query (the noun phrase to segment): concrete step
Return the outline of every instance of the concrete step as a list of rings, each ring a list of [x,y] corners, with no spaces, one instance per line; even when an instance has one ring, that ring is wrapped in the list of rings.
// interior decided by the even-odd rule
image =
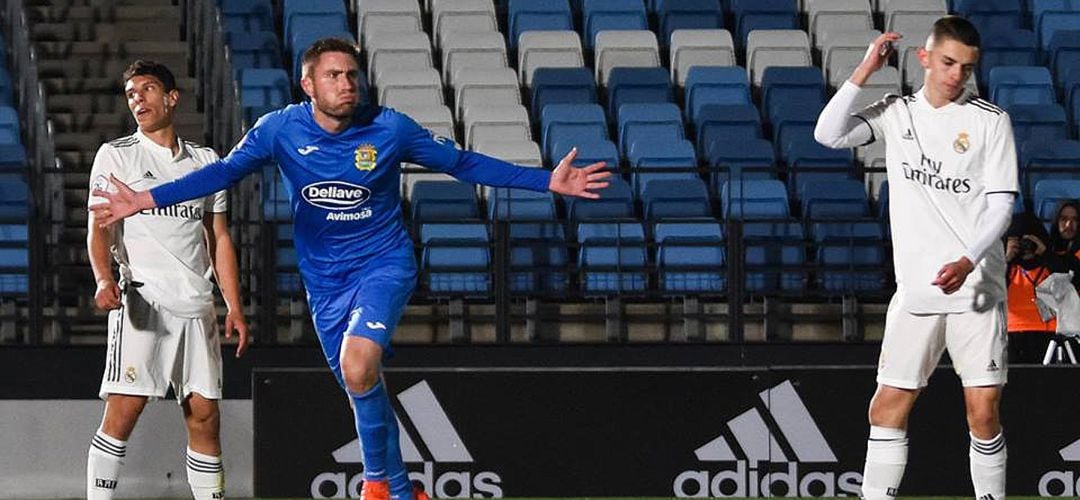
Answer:
[[[45,86],[48,95],[67,94],[84,94],[97,93],[113,95],[120,99],[124,91],[118,75],[108,77],[95,77],[91,78],[77,77],[70,78],[62,77],[50,77],[41,79]],[[198,82],[193,78],[177,76],[176,84],[181,93],[183,98],[192,96]]]
[[[188,56],[188,46],[185,42],[173,41],[128,41],[124,42],[70,41],[45,41],[36,43],[35,46],[39,59],[58,59],[89,58],[105,60],[117,59],[129,61],[136,59],[144,59],[155,60],[168,63],[160,59],[169,59],[178,60],[186,64]]]
[[[36,23],[31,26],[31,39],[35,41],[97,41],[101,42],[120,41],[175,41],[181,39],[181,25],[179,19],[169,21],[148,21],[105,23],[81,22],[59,23]]]

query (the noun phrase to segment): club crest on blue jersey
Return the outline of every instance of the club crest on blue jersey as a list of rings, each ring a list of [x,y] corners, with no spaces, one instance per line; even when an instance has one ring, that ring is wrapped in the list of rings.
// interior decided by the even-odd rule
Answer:
[[[375,147],[371,144],[361,144],[356,148],[354,156],[355,158],[355,167],[361,171],[371,171],[375,169],[378,153]]]

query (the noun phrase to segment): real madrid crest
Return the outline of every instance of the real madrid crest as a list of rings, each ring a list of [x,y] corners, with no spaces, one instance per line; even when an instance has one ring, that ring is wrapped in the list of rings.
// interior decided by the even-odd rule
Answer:
[[[953,145],[954,151],[960,154],[964,154],[970,147],[970,141],[969,136],[966,132],[962,132],[958,134],[958,137],[954,141]]]
[[[125,376],[125,380],[129,383],[134,383],[137,378],[137,374],[136,369],[132,366],[126,367]]]
[[[361,144],[355,151],[355,168],[361,171],[371,171],[375,169],[377,158],[377,150],[372,144]]]

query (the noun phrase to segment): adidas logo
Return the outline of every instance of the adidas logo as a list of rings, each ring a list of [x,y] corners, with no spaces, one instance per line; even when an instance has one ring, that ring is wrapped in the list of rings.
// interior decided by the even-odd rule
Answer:
[[[722,470],[690,470],[682,472],[674,479],[673,494],[679,497],[835,496],[847,494],[858,496],[861,491],[862,474],[858,472],[830,470],[820,464],[832,464],[831,469],[836,469],[837,458],[790,381],[785,381],[759,394],[762,405],[753,407],[725,423],[728,430],[693,451],[700,462],[722,462],[735,465]],[[799,469],[800,464],[810,464],[815,470],[800,478]],[[770,464],[785,464],[787,470],[779,470]]]
[[[1080,471],[1067,470],[1049,471],[1043,474],[1038,483],[1037,490],[1039,495],[1045,497],[1075,497],[1080,495]],[[1079,439],[1059,450],[1059,454],[1064,462],[1080,462],[1080,439]]]
[[[145,179],[157,179],[155,175],[149,170],[145,172],[144,173],[142,177]]]
[[[905,140],[914,140],[914,137],[912,133],[911,129],[906,129],[904,133],[901,137]]]
[[[490,471],[473,472],[473,467],[465,466],[465,470],[443,471],[436,475],[436,464],[473,464],[474,459],[426,380],[422,381],[397,394],[397,399],[405,415],[396,415],[399,432],[399,441],[403,459],[408,464],[422,464],[421,470],[409,473],[410,480],[422,482],[425,491],[438,498],[486,496],[500,498],[504,495],[501,486],[502,479],[497,473]],[[310,492],[314,498],[340,498],[346,496],[358,498],[363,474],[359,473],[350,478],[343,472],[322,472],[312,480]],[[357,437],[330,453],[337,464],[352,464],[363,463],[362,443]],[[403,423],[403,416],[416,430],[417,436],[412,436]],[[426,454],[417,446],[418,442],[423,445]]]
[[[999,370],[999,366],[997,364],[995,360],[991,360],[987,368],[987,371],[994,372],[992,371],[997,371]]]

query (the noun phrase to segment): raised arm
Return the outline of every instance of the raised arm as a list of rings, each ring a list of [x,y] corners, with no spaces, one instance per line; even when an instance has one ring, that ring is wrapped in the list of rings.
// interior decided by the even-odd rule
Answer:
[[[868,47],[863,60],[850,77],[839,89],[822,111],[814,131],[815,140],[828,147],[837,149],[854,147],[871,143],[876,139],[872,128],[866,119],[853,114],[862,110],[854,109],[857,96],[862,87],[872,74],[884,66],[893,50],[892,44],[902,37],[897,33],[889,32],[879,36]]]

